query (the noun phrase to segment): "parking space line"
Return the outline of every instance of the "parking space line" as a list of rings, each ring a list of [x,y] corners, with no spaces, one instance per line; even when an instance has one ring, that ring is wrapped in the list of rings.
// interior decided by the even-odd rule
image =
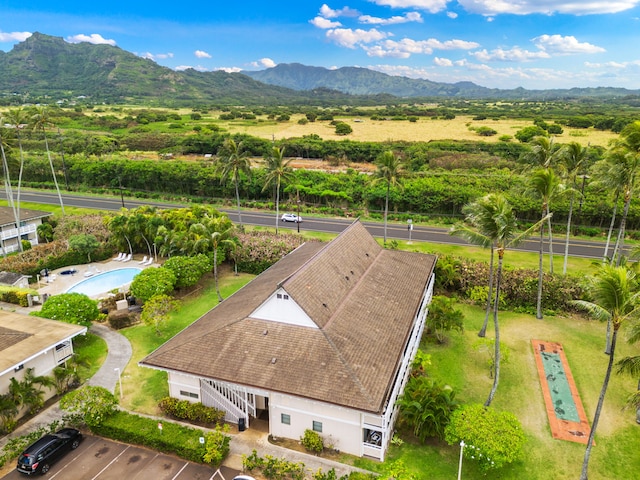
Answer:
[[[102,469],[98,474],[94,476],[91,480],[95,480],[116,461],[117,461],[119,457],[123,455],[130,447],[130,445],[127,445],[127,447]]]
[[[172,479],[173,480],[177,479],[181,473],[189,464],[189,462],[188,462],[184,464],[184,465],[176,474]]]

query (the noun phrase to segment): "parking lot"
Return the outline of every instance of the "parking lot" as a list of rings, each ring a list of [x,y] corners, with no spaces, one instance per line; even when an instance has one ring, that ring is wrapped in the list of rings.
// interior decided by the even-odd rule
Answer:
[[[43,478],[65,480],[131,480],[135,479],[144,480],[148,479],[159,480],[230,480],[240,472],[222,467],[219,471],[203,465],[196,464],[174,457],[143,448],[119,443],[93,436],[86,436],[77,449],[70,452],[56,463],[52,465],[50,470]],[[25,479],[25,475],[14,470],[2,478],[7,479]]]

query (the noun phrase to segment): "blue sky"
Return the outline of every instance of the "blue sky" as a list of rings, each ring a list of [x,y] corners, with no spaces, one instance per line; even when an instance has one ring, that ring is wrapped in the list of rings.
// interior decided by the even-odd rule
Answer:
[[[539,89],[607,86],[640,89],[640,0],[371,0],[328,2],[304,0],[254,1],[161,2],[111,0],[107,2],[33,0],[26,2],[0,0],[0,49],[6,51],[35,32],[61,37],[70,42],[108,43],[176,70],[192,67],[202,71],[225,70],[229,71],[260,70],[282,63],[298,63],[329,68],[357,65],[386,73],[449,83],[467,80],[486,87]]]

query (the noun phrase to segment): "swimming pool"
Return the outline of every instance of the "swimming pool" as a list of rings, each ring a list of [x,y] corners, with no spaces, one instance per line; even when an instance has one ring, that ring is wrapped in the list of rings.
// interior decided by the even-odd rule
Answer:
[[[121,268],[95,275],[80,282],[69,288],[65,293],[81,293],[91,297],[98,295],[103,294],[127,284],[131,283],[135,276],[143,270],[139,268]]]

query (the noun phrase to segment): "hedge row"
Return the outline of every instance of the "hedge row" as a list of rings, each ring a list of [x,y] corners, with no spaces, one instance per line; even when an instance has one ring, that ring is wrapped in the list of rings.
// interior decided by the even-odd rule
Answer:
[[[28,307],[28,301],[27,297],[29,294],[34,295],[38,295],[37,291],[30,289],[26,289],[19,287],[6,287],[2,286],[4,287],[0,287],[0,301],[13,304],[19,305],[23,307]]]
[[[164,414],[179,420],[186,420],[202,424],[222,424],[225,417],[225,411],[206,406],[201,403],[194,403],[187,400],[181,400],[171,397],[166,397],[159,401],[159,407]]]
[[[203,459],[206,452],[204,443],[200,443],[200,438],[204,438],[205,434],[202,430],[167,422],[158,423],[155,419],[143,417],[123,411],[119,411],[105,419],[101,425],[91,427],[91,431],[95,434],[123,442],[144,446],[164,453],[173,454],[192,462],[203,463]]]

